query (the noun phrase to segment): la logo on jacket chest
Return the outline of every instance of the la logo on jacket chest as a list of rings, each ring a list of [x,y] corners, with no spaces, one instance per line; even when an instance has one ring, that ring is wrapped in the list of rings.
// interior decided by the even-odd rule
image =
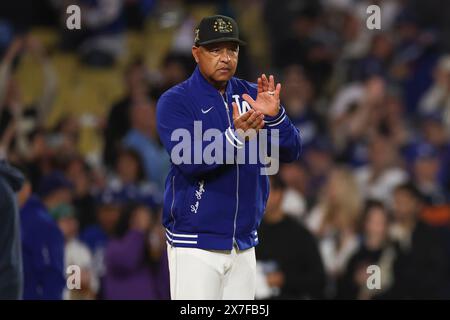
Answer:
[[[241,103],[241,96],[238,94],[233,94],[232,96],[233,102],[237,103],[239,114],[241,115],[247,112],[251,109],[251,107],[247,101],[244,100],[243,99]],[[206,115],[207,114],[215,108],[213,105],[204,105],[206,106],[202,106],[200,110],[201,110],[202,114]],[[232,107],[229,103],[228,107],[231,109]]]
[[[248,102],[244,100],[243,100],[241,104],[240,98],[241,100],[241,96],[237,94],[232,95],[232,99],[233,98],[235,103],[237,104],[239,113],[241,115],[249,111],[251,108]]]

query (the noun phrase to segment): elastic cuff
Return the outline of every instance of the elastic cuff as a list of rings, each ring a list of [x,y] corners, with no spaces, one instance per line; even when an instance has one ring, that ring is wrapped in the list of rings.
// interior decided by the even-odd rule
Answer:
[[[274,126],[280,123],[285,119],[286,115],[285,108],[283,107],[281,107],[279,113],[274,117],[265,117],[265,119],[264,120],[266,125],[270,127]]]

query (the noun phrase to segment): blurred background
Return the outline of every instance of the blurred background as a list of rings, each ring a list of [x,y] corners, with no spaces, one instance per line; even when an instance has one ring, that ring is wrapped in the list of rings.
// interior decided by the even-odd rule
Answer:
[[[261,73],[272,74],[282,83],[282,102],[293,123],[299,128],[304,143],[300,162],[283,165],[278,175],[271,178],[271,193],[259,235],[261,243],[257,248],[257,299],[341,299],[450,298],[450,1],[438,0],[318,0],[220,0],[215,1],[145,0],[18,0],[0,2],[0,155],[25,173],[27,182],[19,194],[25,299],[170,299],[165,238],[160,221],[164,181],[171,163],[156,133],[155,104],[165,90],[189,77],[195,66],[191,53],[195,26],[205,15],[222,14],[235,17],[247,46],[241,47],[237,76],[253,82]],[[74,3],[81,7],[81,30],[66,29],[66,7]],[[81,290],[66,289],[66,266],[77,265],[81,268]],[[381,7],[381,30],[368,30],[366,8],[373,3]],[[376,264],[381,272],[380,289],[367,289],[367,266]]]

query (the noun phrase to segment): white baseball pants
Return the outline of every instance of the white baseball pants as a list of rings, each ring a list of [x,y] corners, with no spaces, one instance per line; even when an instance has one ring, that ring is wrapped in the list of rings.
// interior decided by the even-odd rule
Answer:
[[[213,251],[194,248],[173,247],[168,244],[168,256],[170,276],[170,288],[172,300],[254,300],[255,294],[256,261],[254,248],[241,251],[234,248],[232,251]]]

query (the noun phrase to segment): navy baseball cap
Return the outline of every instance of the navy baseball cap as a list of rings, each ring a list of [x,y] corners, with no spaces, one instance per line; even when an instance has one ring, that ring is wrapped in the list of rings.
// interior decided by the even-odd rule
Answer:
[[[434,159],[439,157],[439,153],[437,149],[432,145],[428,143],[421,143],[417,145],[416,145],[414,149],[413,156],[414,161],[420,160],[423,159]]]
[[[40,182],[38,189],[38,193],[41,197],[45,197],[54,192],[61,189],[66,189],[73,190],[73,185],[64,175],[64,174],[58,171],[55,171],[43,177]]]
[[[238,26],[235,20],[229,17],[221,15],[215,15],[203,18],[198,26],[195,30],[195,37],[194,42],[195,46],[201,46],[214,43],[225,42],[235,42],[241,45],[245,45],[246,43],[239,38],[239,31]]]
[[[98,206],[110,205],[115,206],[120,206],[126,203],[126,198],[120,193],[112,188],[106,188],[106,189],[97,194],[95,198]]]

